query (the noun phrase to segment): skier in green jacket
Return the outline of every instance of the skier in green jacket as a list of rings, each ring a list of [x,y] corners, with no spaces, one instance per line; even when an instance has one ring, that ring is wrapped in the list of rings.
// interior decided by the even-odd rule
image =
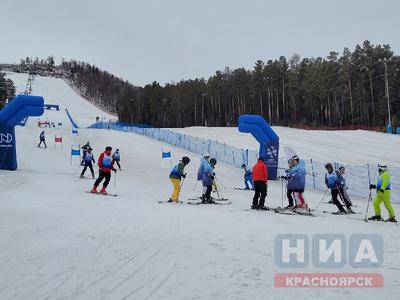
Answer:
[[[385,221],[397,222],[393,208],[391,204],[391,184],[390,175],[387,169],[387,166],[383,165],[378,165],[379,174],[379,178],[377,184],[378,185],[371,184],[369,189],[376,189],[377,191],[376,196],[373,203],[374,207],[375,215],[367,219],[369,220],[373,220],[382,221],[380,205],[382,201],[389,214],[389,218]]]

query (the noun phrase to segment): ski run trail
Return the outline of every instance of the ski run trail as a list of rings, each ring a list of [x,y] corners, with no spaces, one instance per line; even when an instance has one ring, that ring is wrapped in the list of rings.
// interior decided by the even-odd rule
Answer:
[[[72,137],[70,124],[64,110],[68,108],[78,125],[85,126],[93,124],[96,116],[107,119],[115,119],[83,99],[63,80],[36,76],[32,84],[33,94],[43,96],[46,103],[60,104],[61,111],[47,111],[40,119],[63,123],[63,129],[45,129],[48,149],[40,149],[36,147],[41,129],[36,126],[38,118],[30,118],[25,127],[16,127],[17,149],[19,169],[13,172],[0,171],[1,190],[0,197],[0,299],[386,299],[398,299],[400,288],[400,242],[399,227],[390,223],[362,222],[365,210],[366,199],[352,199],[357,206],[354,210],[362,214],[338,216],[322,213],[323,209],[334,212],[336,208],[329,204],[321,204],[315,218],[298,215],[290,216],[267,211],[249,211],[252,192],[234,190],[242,185],[243,171],[223,163],[217,163],[216,174],[224,185],[223,196],[232,200],[232,205],[178,205],[157,202],[169,198],[172,187],[168,178],[169,168],[161,169],[161,149],[167,147],[172,150],[174,164],[184,154],[191,158],[180,197],[184,202],[201,194],[200,184],[195,188],[199,156],[139,135],[105,130],[79,129],[79,137]],[[291,289],[274,287],[274,274],[281,272],[329,272],[333,270],[315,268],[312,264],[300,270],[280,269],[274,263],[274,242],[276,235],[289,233],[320,234],[339,233],[348,237],[352,234],[380,234],[384,241],[384,263],[380,268],[354,269],[349,263],[333,272],[378,272],[384,276],[384,287],[372,289]],[[106,197],[85,193],[92,188],[93,179],[77,180],[80,170],[78,157],[74,157],[70,165],[70,145],[82,145],[89,140],[96,159],[107,145],[120,149],[123,171],[117,173],[115,189],[113,175],[108,189],[110,193],[117,193],[119,197]],[[296,141],[292,146],[301,153],[319,145],[323,148],[328,138],[325,132],[314,133],[312,139],[296,129],[279,128],[279,134],[283,133],[283,144],[292,142],[284,137],[296,135]],[[347,159],[357,156],[358,161],[371,147],[373,154],[377,151],[373,146],[375,137],[391,146],[396,143],[391,135],[363,132],[359,141],[372,140],[371,145],[365,143],[359,153],[342,151]],[[266,204],[273,207],[282,205],[281,182],[270,182]],[[307,190],[304,195],[311,208],[315,207],[322,197],[323,192]],[[20,92],[24,91],[28,75],[8,73]],[[224,138],[224,129],[196,129],[211,138]],[[393,159],[392,164],[399,163],[399,141],[388,155]],[[54,135],[63,136],[63,147],[54,147]],[[400,216],[399,205],[394,205],[397,216]],[[357,144],[358,134],[351,138]],[[387,218],[387,211],[382,208],[383,216]],[[242,141],[253,143],[248,137]],[[345,142],[349,139],[341,132]],[[323,151],[313,150],[323,156]]]

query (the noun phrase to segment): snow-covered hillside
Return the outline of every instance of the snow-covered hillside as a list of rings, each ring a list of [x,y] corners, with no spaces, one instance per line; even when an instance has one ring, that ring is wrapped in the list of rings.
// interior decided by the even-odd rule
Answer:
[[[216,167],[217,177],[224,186],[221,193],[233,201],[229,206],[208,205],[200,206],[160,204],[156,201],[169,199],[171,189],[168,168],[161,170],[161,148],[171,148],[175,163],[184,154],[191,158],[180,199],[185,200],[200,195],[201,189],[195,180],[200,157],[139,135],[104,130],[82,129],[78,137],[72,138],[70,128],[46,130],[49,148],[41,149],[36,147],[40,130],[36,125],[37,118],[32,118],[25,127],[17,127],[17,143],[19,170],[14,172],[0,171],[1,192],[0,201],[0,299],[294,299],[373,299],[394,298],[400,287],[399,249],[400,245],[398,227],[390,223],[363,222],[365,207],[365,200],[354,199],[358,214],[350,216],[335,216],[321,211],[336,211],[330,204],[321,204],[316,217],[280,215],[273,212],[248,211],[252,196],[251,192],[233,190],[242,184],[243,173],[238,169],[219,162]],[[279,289],[274,287],[274,274],[284,271],[321,272],[333,270],[317,269],[311,265],[301,270],[281,270],[274,264],[274,243],[276,235],[282,233],[304,233],[310,236],[319,233],[336,233],[348,236],[354,233],[376,233],[382,235],[385,243],[385,260],[382,267],[362,270],[352,268],[349,264],[334,272],[379,272],[385,277],[385,287],[381,289]],[[123,171],[112,178],[108,191],[118,193],[118,197],[104,197],[86,193],[94,183],[91,179],[78,180],[79,164],[77,157],[70,166],[70,147],[90,140],[96,158],[108,144],[121,150]],[[74,93],[62,80],[36,77],[33,86],[33,94],[44,95],[46,103],[55,103],[69,109],[78,122],[89,124],[97,115],[109,117]],[[267,206],[282,205],[282,187],[280,182],[271,182],[268,191]],[[199,130],[209,138],[226,139],[226,132],[208,128]],[[305,196],[311,207],[315,207],[323,195],[315,191],[306,191]],[[43,117],[51,121],[66,118],[63,109],[59,112],[46,111]],[[321,132],[321,136],[303,137],[322,147],[329,138]],[[56,134],[64,136],[63,148],[55,148],[51,138]],[[294,146],[302,156],[309,145],[300,143],[301,131]],[[354,136],[353,143],[359,142],[368,147],[361,137]],[[19,75],[12,75],[12,79],[18,82]],[[400,214],[399,206],[395,206],[396,213]],[[366,153],[369,149],[361,149],[360,153]]]
[[[272,127],[280,137],[280,144],[282,148],[286,146],[294,148],[298,155],[305,159],[313,159],[320,162],[337,161],[344,164],[357,165],[364,165],[368,163],[375,166],[379,163],[391,166],[400,166],[400,157],[398,154],[400,147],[400,136],[363,130],[345,131],[337,131],[305,130],[281,127]],[[259,145],[255,139],[249,134],[240,133],[236,127],[224,128],[190,127],[173,129],[174,131],[208,139],[217,140],[222,143],[226,143],[230,145],[238,148],[258,150]]]
[[[31,84],[32,86],[32,94],[43,96],[47,104],[56,104],[60,105],[60,110],[64,111],[66,108],[70,112],[78,126],[86,127],[96,122],[96,116],[105,121],[112,120],[117,120],[117,117],[109,114],[103,111],[79,95],[71,88],[67,82],[62,79],[38,76],[34,76],[34,79]],[[24,92],[29,76],[27,73],[18,73],[8,72],[7,77],[14,81],[18,94]],[[52,121],[59,121],[71,128],[71,124],[66,114],[47,112],[46,116],[52,119]]]

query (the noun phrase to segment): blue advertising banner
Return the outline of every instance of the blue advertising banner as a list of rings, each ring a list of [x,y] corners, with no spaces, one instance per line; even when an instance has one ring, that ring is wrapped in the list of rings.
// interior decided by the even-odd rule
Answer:
[[[17,163],[15,147],[15,133],[14,126],[9,126],[5,124],[0,124],[0,169],[9,170],[13,170],[17,169]]]

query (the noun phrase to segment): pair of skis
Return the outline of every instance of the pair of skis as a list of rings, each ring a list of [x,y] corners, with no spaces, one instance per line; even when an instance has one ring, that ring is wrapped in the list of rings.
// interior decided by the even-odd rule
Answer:
[[[87,191],[85,192],[90,194],[104,196],[104,197],[107,196],[114,197],[118,196],[117,194],[109,193],[104,194],[99,192],[95,193],[94,193],[90,191]]]

